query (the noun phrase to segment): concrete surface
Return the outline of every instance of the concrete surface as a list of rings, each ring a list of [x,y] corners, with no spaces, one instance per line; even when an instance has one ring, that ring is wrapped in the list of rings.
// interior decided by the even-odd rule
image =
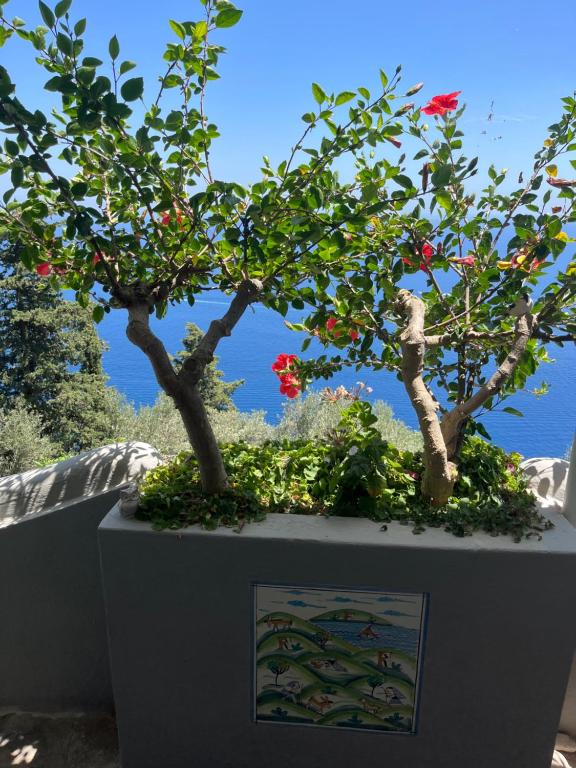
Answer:
[[[62,711],[113,711],[113,700],[109,669],[107,641],[96,531],[100,521],[118,499],[121,488],[149,465],[158,463],[155,450],[143,443],[131,443],[101,449],[44,470],[0,479],[0,516],[7,525],[0,529],[0,708],[43,712]],[[65,489],[66,479],[70,479],[70,487]],[[16,494],[21,484],[21,495]]]
[[[576,601],[576,530],[560,515],[541,541],[531,539],[516,545],[511,539],[481,534],[461,540],[437,529],[415,537],[407,527],[392,523],[385,532],[368,520],[271,515],[262,523],[246,526],[240,534],[224,528],[211,533],[194,528],[158,534],[145,524],[122,519],[115,508],[99,527],[116,707],[124,768],[263,768],[317,768],[323,764],[338,768],[360,763],[365,768],[407,768],[549,768],[568,674],[576,639],[576,613],[564,609]],[[424,653],[418,734],[413,737],[306,726],[253,723],[251,708],[252,678],[252,585],[258,583],[429,593],[430,612]]]
[[[45,715],[24,713],[0,714],[0,768],[11,768],[15,766],[31,766],[31,768],[120,768],[118,753],[116,728],[113,718],[107,715],[61,715],[49,717]]]

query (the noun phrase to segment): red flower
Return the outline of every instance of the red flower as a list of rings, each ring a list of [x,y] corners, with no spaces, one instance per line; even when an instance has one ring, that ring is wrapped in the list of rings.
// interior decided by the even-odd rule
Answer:
[[[359,337],[359,332],[353,329],[349,331],[349,336],[352,341],[354,341],[358,339]]]
[[[407,258],[406,257],[402,257],[401,261],[406,265],[412,267],[414,266],[412,262]]]
[[[286,370],[291,367],[294,361],[298,359],[296,354],[288,354],[282,353],[277,356],[275,361],[272,366],[273,371],[278,374]]]
[[[95,252],[92,259],[92,264],[95,265],[101,261],[102,259],[102,254],[99,252]]]
[[[426,263],[422,263],[419,265],[419,269],[427,273],[430,271],[429,268],[427,261]]]
[[[165,213],[167,214],[164,214],[161,220],[162,225],[166,226],[170,224],[170,213]]]
[[[457,96],[462,92],[460,90],[449,94],[443,94],[435,96],[421,110],[424,114],[431,115],[443,115],[457,108],[458,104]]]
[[[339,319],[331,317],[333,318],[329,318],[326,322],[326,329],[329,331],[333,330],[333,329],[338,322],[338,320]]]
[[[434,249],[432,245],[426,242],[422,248],[422,255],[425,261],[428,262],[430,261],[434,254]]]
[[[49,276],[52,271],[52,265],[46,262],[43,262],[36,266],[36,273],[40,276]]]
[[[279,376],[281,384],[280,387],[280,393],[292,398],[296,397],[300,392],[302,388],[300,382],[296,376],[292,374],[284,374]]]
[[[397,139],[390,136],[385,136],[384,138],[391,143],[397,148],[401,148],[402,144],[402,142]]]

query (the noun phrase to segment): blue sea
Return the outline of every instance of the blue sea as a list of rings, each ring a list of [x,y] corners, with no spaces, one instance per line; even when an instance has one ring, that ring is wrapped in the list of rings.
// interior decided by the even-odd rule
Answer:
[[[362,649],[383,648],[393,648],[416,658],[420,634],[418,629],[411,629],[392,625],[388,626],[378,625],[372,625],[378,637],[372,638],[361,637],[360,632],[367,627],[366,622],[346,621],[316,621],[315,623],[335,636]]]
[[[494,442],[509,451],[516,451],[526,456],[564,456],[571,444],[576,426],[576,344],[561,347],[551,345],[549,354],[556,362],[543,365],[528,383],[527,390],[539,387],[545,380],[549,385],[549,393],[539,398],[527,392],[519,392],[505,403],[525,413],[523,418],[503,413],[487,414],[482,420]],[[229,338],[224,338],[218,347],[219,365],[228,380],[243,378],[246,382],[234,395],[235,405],[242,411],[265,410],[270,423],[280,420],[286,398],[279,393],[277,379],[270,367],[278,353],[299,353],[303,335],[287,329],[281,316],[260,306],[255,306],[247,311]],[[159,390],[149,362],[142,352],[131,344],[125,336],[126,314],[125,310],[116,310],[107,315],[98,328],[99,335],[110,345],[104,356],[104,367],[110,379],[109,383],[119,389],[135,405],[153,404]],[[316,387],[344,385],[350,387],[360,380],[374,389],[369,399],[379,399],[389,403],[397,417],[413,428],[417,428],[417,421],[403,386],[391,372],[346,369],[329,381],[318,381]],[[186,304],[170,307],[167,316],[161,321],[153,321],[154,330],[161,337],[170,353],[175,354],[181,349],[186,322],[194,322],[205,330],[212,319],[220,317],[226,311],[227,297],[212,294],[213,298],[197,302],[193,309]],[[304,356],[312,357],[322,349],[313,343]],[[301,319],[301,313],[292,310],[287,319],[296,322]]]

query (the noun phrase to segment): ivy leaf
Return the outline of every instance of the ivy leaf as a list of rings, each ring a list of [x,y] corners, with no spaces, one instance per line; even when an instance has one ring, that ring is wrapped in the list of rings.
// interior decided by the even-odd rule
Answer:
[[[121,95],[125,101],[134,101],[142,96],[144,88],[144,82],[142,77],[128,79],[121,87]]]
[[[225,8],[216,15],[215,22],[216,27],[221,28],[232,27],[238,22],[243,14],[243,11],[233,8]]]
[[[312,83],[312,91],[314,98],[318,104],[322,104],[327,98],[325,93],[321,87],[316,83]]]

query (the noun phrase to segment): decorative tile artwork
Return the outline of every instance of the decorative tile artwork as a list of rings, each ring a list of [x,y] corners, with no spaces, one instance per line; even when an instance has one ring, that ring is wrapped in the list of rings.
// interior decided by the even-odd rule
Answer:
[[[415,732],[418,682],[426,602],[425,594],[416,594],[266,585],[255,585],[255,719],[259,722],[310,725],[410,734]]]

